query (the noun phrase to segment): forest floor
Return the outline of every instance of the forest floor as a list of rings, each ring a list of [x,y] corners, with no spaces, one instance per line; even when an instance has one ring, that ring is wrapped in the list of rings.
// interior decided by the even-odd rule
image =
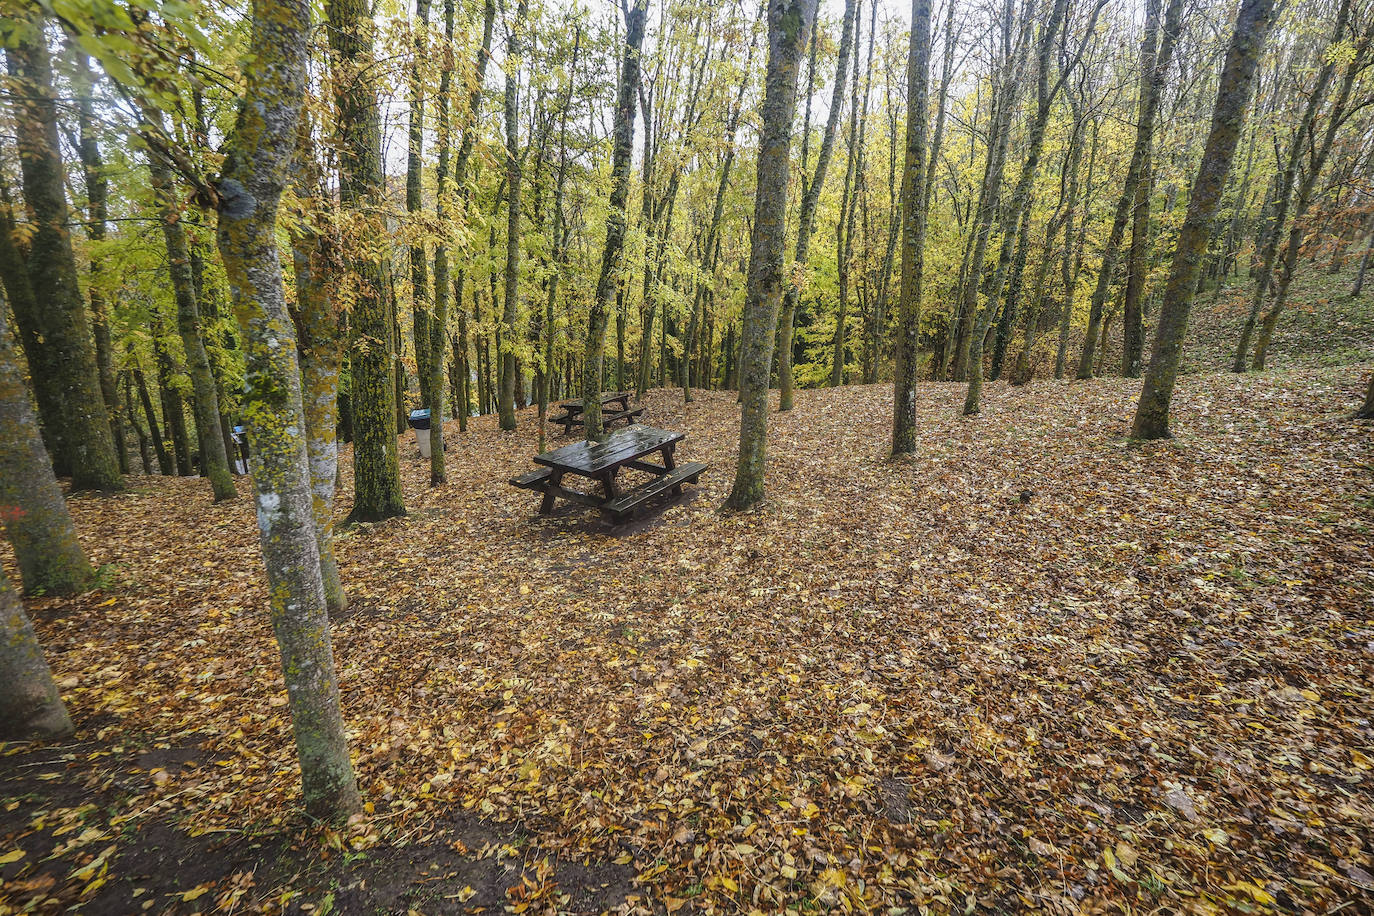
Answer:
[[[401,448],[408,517],[345,530],[338,549],[353,607],[332,627],[344,704],[368,815],[337,831],[304,823],[286,704],[270,628],[251,500],[213,506],[204,480],[137,478],[126,495],[71,499],[78,528],[105,581],[87,596],[27,602],[80,732],[73,742],[0,751],[0,910],[112,912],[665,912],[1004,911],[1371,912],[1374,889],[1374,425],[1348,420],[1374,365],[1184,377],[1176,401],[1176,440],[1133,446],[1125,438],[1140,383],[1118,379],[988,386],[981,417],[960,418],[963,385],[922,385],[916,460],[887,461],[891,388],[874,386],[798,392],[796,410],[770,418],[767,509],[737,516],[718,512],[733,475],[738,415],[731,393],[652,392],[645,422],[687,432],[680,454],[712,466],[685,500],[616,531],[576,507],[537,517],[535,495],[506,485],[538,448],[532,410],[509,435],[483,417],[463,436],[450,424],[450,484],[434,490],[409,434]]]

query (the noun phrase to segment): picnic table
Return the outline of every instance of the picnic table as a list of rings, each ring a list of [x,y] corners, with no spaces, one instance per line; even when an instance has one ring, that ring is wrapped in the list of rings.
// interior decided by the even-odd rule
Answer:
[[[695,483],[708,465],[698,462],[676,463],[673,452],[685,434],[639,425],[633,425],[616,431],[600,442],[576,442],[534,457],[534,461],[543,467],[510,480],[513,486],[540,491],[543,495],[539,512],[548,515],[559,497],[598,509],[614,523],[619,523],[637,508],[660,494],[680,495],[684,483]],[[619,472],[626,468],[654,475],[649,482],[625,491],[616,480]],[[590,493],[564,487],[563,482],[567,475],[584,477],[599,485],[601,493]],[[660,457],[661,464],[643,460],[656,454]]]
[[[603,413],[602,419],[603,425],[608,426],[615,421],[624,420],[628,426],[636,422],[638,417],[644,412],[644,408],[630,409],[629,405],[630,393],[625,391],[604,393],[600,399],[603,409],[616,404],[615,410]],[[564,424],[564,435],[571,434],[574,426],[581,427],[585,423],[583,398],[561,401],[557,406],[563,410],[562,414],[549,417],[549,422]]]

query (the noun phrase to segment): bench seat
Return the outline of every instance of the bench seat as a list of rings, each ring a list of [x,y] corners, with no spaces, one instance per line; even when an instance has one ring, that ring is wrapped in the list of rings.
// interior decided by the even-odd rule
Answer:
[[[541,489],[552,473],[552,468],[543,467],[516,477],[510,478],[509,483],[514,487],[529,489]]]
[[[664,475],[634,489],[629,491],[604,505],[602,510],[617,524],[637,508],[656,496],[668,491],[679,492],[683,483],[695,483],[709,465],[699,462],[688,462],[678,466]]]

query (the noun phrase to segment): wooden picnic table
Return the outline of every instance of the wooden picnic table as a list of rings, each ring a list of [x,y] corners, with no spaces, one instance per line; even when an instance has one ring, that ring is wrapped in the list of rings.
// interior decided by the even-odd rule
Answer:
[[[633,425],[610,434],[603,442],[576,442],[534,457],[534,461],[543,467],[509,481],[514,486],[541,491],[543,495],[539,512],[548,515],[559,497],[599,509],[614,522],[618,522],[655,496],[668,492],[675,496],[680,495],[683,483],[695,482],[708,466],[697,461],[678,465],[674,457],[675,447],[685,434],[645,426]],[[654,475],[650,482],[625,491],[617,481],[618,474],[624,467]],[[564,478],[569,475],[587,478],[599,486],[601,493],[590,493],[563,487]],[[661,463],[643,460],[656,454],[660,457]]]
[[[607,426],[616,421],[623,420],[629,425],[635,423],[643,411],[642,407],[632,410],[629,406],[630,393],[626,391],[603,393],[601,400],[603,408],[613,405],[618,405],[615,410],[603,413],[603,424]],[[548,417],[549,422],[563,424],[565,434],[570,434],[575,426],[579,427],[584,425],[584,400],[579,398],[559,402],[558,407],[562,409],[562,414]]]

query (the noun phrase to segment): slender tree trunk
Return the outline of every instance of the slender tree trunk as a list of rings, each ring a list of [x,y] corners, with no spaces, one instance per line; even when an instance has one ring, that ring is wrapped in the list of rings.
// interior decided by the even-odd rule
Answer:
[[[141,403],[155,449],[160,474],[164,476],[172,476],[176,471],[159,426],[144,375],[130,344],[129,351],[130,371],[139,393]]]
[[[1263,244],[1256,272],[1256,283],[1251,295],[1249,312],[1243,325],[1232,364],[1232,372],[1245,372],[1250,342],[1264,302],[1270,292],[1281,240],[1287,223],[1293,188],[1298,176],[1302,159],[1312,145],[1312,135],[1337,65],[1338,55],[1328,53],[1324,56],[1323,63],[1317,74],[1302,115],[1288,147],[1283,170],[1274,180],[1271,219],[1262,224]],[[1331,46],[1337,45],[1344,37],[1351,10],[1351,0],[1342,0],[1334,23]]]
[[[1366,229],[1368,240],[1360,265],[1356,280],[1350,294],[1351,299],[1358,298],[1365,282],[1367,272],[1374,254],[1374,213],[1371,213]]]
[[[220,430],[220,415],[216,387],[203,341],[200,316],[192,279],[190,252],[182,213],[177,208],[170,169],[159,154],[150,151],[148,158],[152,188],[158,201],[172,289],[177,308],[177,324],[194,395],[193,408],[202,472],[210,481],[215,502],[236,498],[237,494]]]
[[[178,476],[193,476],[195,472],[191,458],[189,440],[185,423],[183,399],[181,395],[172,382],[177,369],[168,346],[163,316],[155,310],[151,327],[157,367],[157,376],[165,431],[172,446],[172,452]]]
[[[930,187],[925,175],[933,164],[934,145],[927,151],[929,75],[931,29],[931,0],[913,0],[908,66],[908,102],[905,151],[902,179],[902,261],[895,345],[894,406],[892,441],[892,456],[911,454],[916,450],[916,414],[915,393],[924,266],[924,245],[928,211],[925,189]]]
[[[1286,303],[1287,295],[1297,264],[1306,228],[1304,219],[1314,199],[1317,182],[1333,147],[1336,134],[1346,117],[1346,110],[1356,79],[1366,66],[1369,50],[1367,43],[1355,50],[1355,56],[1346,65],[1344,75],[1336,97],[1327,113],[1326,124],[1316,148],[1309,151],[1306,167],[1295,198],[1292,218],[1280,264],[1280,270],[1272,302],[1264,314],[1256,344],[1251,368],[1256,371],[1264,370],[1266,355],[1280,316]]]
[[[416,0],[414,20],[409,24],[413,31],[412,58],[409,69],[409,99],[406,184],[406,207],[411,238],[409,250],[412,308],[412,330],[421,406],[431,410],[431,429],[442,429],[442,417],[435,408],[430,361],[433,355],[431,344],[431,302],[424,236],[422,174],[425,110],[425,89],[420,66],[427,55],[430,0]],[[442,477],[442,456],[438,459]],[[440,105],[445,104],[442,89]],[[446,293],[446,281],[442,286]]]
[[[82,163],[87,194],[88,237],[97,249],[105,240],[108,217],[108,185],[105,166],[94,128],[93,80],[87,56],[78,50],[74,55],[76,64],[74,85],[78,92],[78,107],[79,151]],[[89,258],[89,273],[88,296],[100,387],[110,425],[121,473],[128,473],[129,465],[114,369],[108,310],[102,276],[102,259],[98,251],[91,251]]]
[[[604,244],[595,295],[590,308],[581,383],[585,437],[587,441],[597,441],[604,437],[601,410],[604,339],[610,304],[617,288],[622,267],[623,247],[627,221],[626,206],[634,131],[635,97],[640,85],[640,60],[648,0],[636,0],[634,6],[626,10],[625,47],[621,66],[614,119],[611,188]]]
[[[769,49],[762,109],[750,261],[747,280],[740,385],[742,403],[738,462],[734,483],[726,504],[729,509],[742,510],[753,506],[763,499],[769,384],[774,342],[785,281],[783,267],[791,138],[800,62],[816,17],[817,0],[768,0]]]
[[[846,159],[846,173],[842,198],[840,222],[837,227],[837,263],[839,275],[839,292],[835,331],[832,343],[831,387],[839,387],[844,381],[848,292],[852,264],[853,240],[860,188],[863,176],[867,112],[871,79],[877,8],[876,1],[872,6],[869,50],[863,99],[859,101],[859,57],[856,49],[861,43],[859,10],[855,15],[855,50],[851,81],[853,88]]]
[[[521,253],[520,240],[520,210],[522,167],[518,151],[519,73],[507,63],[505,77],[505,109],[507,185],[507,220],[505,282],[502,324],[504,339],[501,349],[501,381],[499,405],[499,427],[510,432],[516,428],[515,406],[517,378],[516,328],[519,312],[519,297],[518,280]],[[523,28],[528,0],[520,0],[514,20],[510,25],[506,60],[519,59],[521,52],[520,32]]]
[[[14,549],[25,591],[66,595],[84,589],[93,576],[40,436],[4,308],[0,306],[0,516]],[[8,584],[0,584],[0,588],[8,592]]]
[[[321,572],[295,335],[287,309],[275,234],[278,201],[291,170],[304,91],[310,16],[305,0],[254,0],[250,55],[257,65],[246,70],[247,83],[234,132],[226,139],[225,169],[218,182],[219,202],[218,245],[231,288],[235,314],[243,332],[246,367],[244,410],[252,452],[260,542],[269,586],[271,618],[278,643],[302,777],[305,809],[313,817],[342,821],[361,807],[348,749],[335,669]],[[362,24],[351,22],[353,39]]]
[[[841,114],[848,76],[849,56],[852,51],[859,14],[859,0],[846,0],[842,30],[836,66],[835,84],[832,90],[830,107],[814,174],[804,188],[798,219],[793,272],[806,269],[809,259],[809,250],[819,198],[833,153],[834,140]],[[792,363],[792,354],[795,317],[800,291],[795,283],[788,283],[784,292],[778,329],[780,411],[792,410],[794,382]],[[790,95],[795,97],[796,77],[794,73]],[[759,471],[760,499],[762,483],[762,467]],[[807,0],[793,0],[790,6],[795,6]],[[757,238],[757,221],[754,232]],[[768,354],[771,361],[771,346]]]
[[[123,373],[125,413],[138,441],[143,475],[152,475],[152,463],[149,445],[149,437],[145,432],[138,420],[133,398],[133,374],[130,370]]]
[[[375,521],[404,514],[397,442],[397,382],[392,357],[396,345],[387,269],[378,257],[366,253],[386,231],[378,215],[383,194],[380,119],[375,88],[374,29],[370,4],[363,0],[330,0],[326,3],[337,116],[341,206],[357,219],[360,237],[346,242],[353,252],[348,267],[352,302],[349,365],[351,384],[350,404],[354,422],[354,506],[350,518],[359,521]]]
[[[1252,91],[1253,78],[1270,27],[1274,0],[1242,0],[1220,78],[1211,128],[1190,196],[1187,214],[1179,236],[1159,319],[1158,327],[1133,426],[1133,438],[1153,439],[1169,437],[1169,407],[1181,358],[1189,313],[1210,229],[1225,188]]]
[[[1153,188],[1153,169],[1148,155],[1142,165],[1142,174],[1137,184],[1132,211],[1131,240],[1126,263],[1127,275],[1123,307],[1123,333],[1122,376],[1136,379],[1141,374],[1144,344],[1143,295],[1148,267],[1146,261],[1150,216],[1150,199]]]
[[[1089,319],[1077,373],[1079,379],[1092,378],[1092,368],[1102,324],[1103,312],[1125,231],[1136,197],[1136,189],[1150,151],[1163,80],[1169,65],[1180,29],[1183,0],[1168,0],[1161,32],[1158,22],[1158,0],[1150,0],[1150,15],[1141,51],[1141,80],[1135,141],[1125,181],[1118,199],[1113,222],[1091,301]]]
[[[24,198],[32,220],[27,259],[28,275],[39,309],[32,317],[16,313],[17,320],[36,319],[32,332],[46,352],[40,359],[29,359],[35,387],[50,389],[43,401],[59,409],[58,423],[45,422],[57,469],[71,474],[74,489],[122,490],[124,485],[99,380],[99,373],[69,230],[71,217],[66,198],[64,169],[61,161],[50,54],[40,16],[13,22],[14,31],[5,44],[9,74],[24,91],[10,94]]]

